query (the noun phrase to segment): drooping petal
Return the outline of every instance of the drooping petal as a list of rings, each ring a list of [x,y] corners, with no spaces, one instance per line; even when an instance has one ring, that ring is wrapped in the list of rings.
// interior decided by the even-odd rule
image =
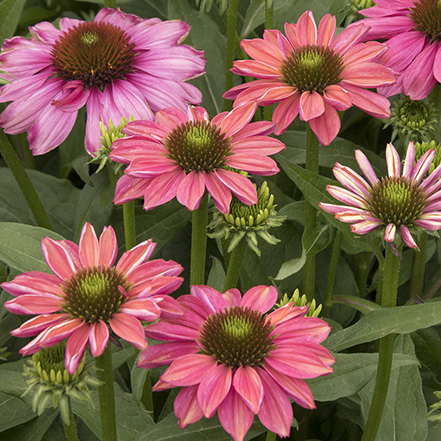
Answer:
[[[263,398],[263,387],[259,376],[253,367],[241,365],[234,373],[233,386],[236,391],[241,397],[251,412],[258,415]]]
[[[85,352],[89,338],[89,332],[90,328],[89,324],[84,323],[77,329],[74,332],[69,338],[66,345],[65,358],[65,364],[67,372],[71,375],[76,371],[81,362]]]
[[[130,315],[122,313],[114,313],[109,320],[109,324],[114,333],[123,339],[130,343],[138,349],[142,350],[146,348],[147,344],[144,333],[144,330],[139,320],[135,318]]]
[[[29,337],[37,334],[43,331],[52,325],[60,322],[66,320],[69,316],[69,314],[43,314],[32,318],[24,323],[18,328],[11,331],[11,334],[17,337]]]
[[[190,171],[182,180],[178,186],[176,196],[179,202],[183,205],[187,207],[190,211],[194,211],[198,208],[205,191],[205,177],[206,173],[202,172],[194,171]]]
[[[96,357],[102,355],[108,343],[109,339],[109,331],[107,325],[101,320],[99,320],[90,327],[89,338],[90,347],[92,356]]]
[[[324,106],[325,110],[321,115],[316,118],[310,120],[309,123],[311,128],[314,132],[319,140],[323,145],[328,145],[334,140],[338,133],[340,129],[340,119],[337,112],[332,105],[328,103],[328,101],[324,100]]]
[[[195,386],[184,387],[178,394],[175,399],[174,404],[174,410],[175,414],[179,421],[179,426],[182,430],[187,426],[199,420],[203,417],[203,412],[199,404],[197,397],[198,385],[193,385]]]
[[[401,225],[400,228],[400,233],[402,238],[407,245],[412,248],[417,249],[418,249],[417,243],[415,241],[410,233],[408,228],[404,225]]]
[[[392,223],[390,223],[386,226],[384,238],[386,242],[394,242],[396,233],[396,225]]]

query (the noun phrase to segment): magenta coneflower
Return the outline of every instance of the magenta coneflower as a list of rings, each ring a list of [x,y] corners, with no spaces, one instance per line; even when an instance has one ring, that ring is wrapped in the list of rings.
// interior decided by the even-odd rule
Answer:
[[[376,0],[377,6],[360,11],[360,13],[371,18],[362,20],[370,28],[366,38],[387,40],[388,50],[379,61],[401,74],[395,85],[383,87],[378,91],[386,96],[403,93],[409,96],[412,100],[420,100],[426,98],[437,82],[441,81],[441,8],[439,0]]]
[[[207,286],[194,285],[192,289],[192,295],[182,296],[177,300],[185,311],[180,319],[164,318],[144,329],[147,337],[167,342],[146,348],[141,354],[137,366],[144,368],[152,368],[171,363],[153,390],[161,390],[174,387],[182,387],[173,405],[181,429],[203,417],[211,418],[217,412],[222,425],[235,441],[243,440],[252,423],[255,414],[270,431],[284,437],[289,435],[293,414],[289,397],[303,407],[310,409],[315,407],[311,392],[303,379],[326,375],[334,371],[330,366],[335,360],[320,343],[329,335],[330,326],[319,318],[305,317],[308,307],[294,307],[292,302],[266,315],[278,299],[275,287],[260,286],[250,289],[242,298],[238,289],[230,289],[224,295]]]
[[[362,235],[377,229],[384,229],[384,239],[388,242],[394,242],[398,231],[402,238],[409,247],[418,248],[411,233],[419,228],[431,231],[435,231],[441,228],[441,215],[439,211],[441,207],[441,181],[437,181],[441,175],[441,166],[437,167],[427,178],[423,179],[430,166],[435,155],[435,150],[429,150],[415,163],[415,148],[413,142],[409,142],[402,173],[399,155],[392,144],[388,144],[386,150],[386,158],[389,176],[378,179],[368,159],[360,150],[356,150],[355,155],[360,168],[370,184],[353,170],[337,163],[333,170],[335,177],[346,188],[328,185],[327,190],[331,195],[348,206],[319,203],[320,207],[327,212],[335,215],[338,220],[352,224],[351,228],[353,232]]]
[[[245,103],[231,111],[219,114],[210,121],[207,112],[203,108],[190,106],[185,114],[181,109],[170,108],[159,111],[156,115],[157,122],[143,121],[135,121],[128,124],[123,131],[130,136],[116,140],[113,144],[114,149],[108,157],[114,161],[130,164],[117,184],[114,202],[118,204],[144,196],[144,208],[147,210],[167,202],[176,196],[179,202],[191,210],[197,209],[206,189],[213,198],[216,205],[223,214],[228,212],[233,192],[243,202],[249,205],[258,203],[256,189],[247,177],[239,173],[239,170],[265,176],[276,174],[279,170],[274,160],[268,157],[279,152],[285,148],[283,143],[267,136],[273,131],[275,124],[265,121],[248,124],[255,113],[256,103]]]
[[[105,8],[98,13],[92,23],[63,17],[59,23],[60,29],[45,21],[30,28],[32,36],[30,41],[22,37],[14,37],[3,44],[0,59],[4,71],[17,79],[6,78],[13,82],[1,88],[0,102],[13,101],[0,116],[0,125],[9,134],[16,134],[27,131],[30,148],[34,155],[44,154],[61,144],[72,130],[79,109],[85,105],[87,110],[86,149],[92,155],[100,148],[100,120],[107,125],[111,117],[114,122],[119,122],[122,117],[154,120],[153,112],[169,106],[185,109],[187,102],[197,104],[201,102],[201,94],[197,88],[183,82],[204,73],[205,60],[203,53],[181,43],[189,33],[190,25],[178,20],[162,22],[159,18],[143,19],[116,9]]]
[[[388,100],[367,89],[395,83],[395,75],[387,68],[374,62],[388,47],[377,42],[361,43],[369,28],[362,24],[343,31],[335,38],[336,23],[335,18],[328,14],[324,16],[317,28],[311,11],[306,11],[296,24],[285,24],[285,36],[278,30],[266,30],[262,39],[244,40],[240,43],[243,49],[253,60],[240,60],[234,62],[233,72],[240,75],[259,78],[259,80],[236,86],[223,95],[228,99],[235,99],[234,107],[245,101],[256,101],[263,106],[279,103],[274,112],[273,119],[278,125],[275,131],[276,136],[284,132],[297,115],[304,121],[308,121],[312,129],[322,144],[327,145],[337,136],[340,128],[340,119],[336,110],[345,110],[354,105],[377,118],[386,118],[390,116]]]
[[[43,255],[53,274],[30,272],[19,275],[10,282],[3,283],[1,287],[16,298],[5,303],[5,307],[17,315],[37,315],[12,332],[13,336],[22,337],[38,336],[19,351],[24,355],[32,354],[45,347],[50,347],[68,337],[65,362],[68,373],[73,375],[82,359],[88,343],[93,357],[101,356],[109,341],[109,327],[117,335],[140,349],[148,347],[141,321],[155,321],[162,312],[165,316],[182,315],[182,309],[175,300],[167,295],[179,287],[183,280],[179,275],[183,268],[173,261],[154,260],[147,262],[156,245],[152,240],[145,241],[123,254],[117,265],[113,267],[117,254],[116,236],[112,227],[105,228],[98,241],[93,227],[87,222],[83,227],[79,246],[68,240],[55,241],[47,237],[42,240]]]

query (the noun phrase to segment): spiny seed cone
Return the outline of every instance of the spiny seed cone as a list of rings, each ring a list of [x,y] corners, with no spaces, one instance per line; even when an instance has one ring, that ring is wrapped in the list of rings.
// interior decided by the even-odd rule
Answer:
[[[273,341],[274,337],[269,337],[274,327],[269,323],[265,323],[265,317],[258,311],[240,307],[233,307],[209,316],[204,324],[200,333],[200,341],[203,347],[203,353],[214,356],[220,362],[228,365],[233,369],[242,366],[248,366],[261,365],[262,361],[274,347]]]
[[[334,50],[327,47],[315,45],[308,45],[292,51],[290,56],[284,61],[281,67],[282,74],[286,83],[295,87],[299,92],[314,91],[322,94],[326,87],[333,84],[338,84],[341,80],[340,75],[343,70],[343,61],[341,56],[337,54]]]
[[[441,38],[441,8],[439,0],[420,0],[413,2],[413,6],[409,8],[410,12],[409,16],[416,25],[416,28],[430,37],[432,42]]]
[[[52,60],[57,76],[67,81],[80,80],[86,90],[96,86],[102,90],[116,79],[125,79],[125,75],[133,71],[132,63],[136,55],[135,44],[130,42],[130,37],[120,28],[112,24],[103,22],[81,23],[67,30],[63,34],[55,43],[51,52]]]
[[[204,120],[197,120],[195,121],[188,121],[182,124],[169,133],[169,136],[164,140],[164,144],[168,152],[168,157],[187,172],[196,171],[212,171],[225,166],[225,160],[231,153],[230,139],[221,133],[221,128]]]

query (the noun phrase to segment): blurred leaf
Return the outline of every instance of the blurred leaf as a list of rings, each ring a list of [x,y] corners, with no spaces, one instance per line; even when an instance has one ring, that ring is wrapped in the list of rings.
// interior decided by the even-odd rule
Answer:
[[[3,0],[0,4],[0,47],[3,43],[4,39],[12,37],[17,26],[25,4],[27,0]]]
[[[23,400],[14,396],[1,392],[0,393],[0,432],[4,431],[10,428],[26,422],[30,420],[35,417],[35,413],[33,412],[31,407],[26,404]]]
[[[21,272],[36,271],[52,273],[43,257],[41,246],[41,239],[47,236],[55,240],[63,240],[64,238],[56,233],[50,231],[43,228],[14,223],[0,223],[0,260]]]
[[[368,300],[362,298],[357,296],[341,295],[334,295],[332,298],[332,304],[338,303],[342,304],[347,305],[365,314],[372,311],[376,309],[380,309],[382,307]]]
[[[277,276],[272,280],[283,280],[292,275],[300,271],[303,267],[306,261],[306,253],[303,249],[301,257],[292,259],[283,263],[278,272]]]
[[[333,237],[331,229],[328,224],[318,224],[313,231],[304,231],[302,239],[303,246],[307,255],[314,255],[326,248],[331,242]]]
[[[360,391],[376,374],[378,359],[378,354],[371,354],[356,353],[352,354],[333,354],[337,361],[332,366],[334,370],[332,374],[307,380],[307,383],[316,401],[334,401],[340,398],[350,396]],[[393,361],[393,369],[410,364],[418,365],[418,360],[413,356],[401,354],[394,354]]]
[[[422,390],[421,378],[419,372],[418,366],[403,366],[396,370],[392,371],[383,415],[378,433],[376,439],[378,441],[388,441],[392,440],[409,441],[425,441],[427,436],[428,426],[426,418],[427,409]],[[374,377],[359,393],[362,401],[361,408],[364,419],[366,421],[375,384]],[[394,354],[406,354],[410,356],[414,356],[414,349],[410,336],[405,335],[403,336],[398,336],[395,343]]]
[[[423,328],[427,328],[441,323],[441,302],[427,303],[409,306],[402,306],[377,309],[365,315],[355,324],[332,335],[325,341],[324,345],[329,349],[333,351],[340,351],[353,346],[375,340],[392,333],[398,333],[407,334]]]
[[[211,256],[212,264],[211,270],[208,278],[207,285],[219,291],[219,292],[223,292],[223,288],[226,276],[225,271],[223,265],[220,260],[213,256]]]

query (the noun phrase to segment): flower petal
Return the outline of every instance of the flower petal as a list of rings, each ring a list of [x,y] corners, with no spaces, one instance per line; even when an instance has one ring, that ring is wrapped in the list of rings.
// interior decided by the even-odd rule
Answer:
[[[203,413],[198,401],[197,396],[198,386],[196,385],[194,386],[184,387],[178,394],[175,399],[174,404],[174,410],[175,414],[179,421],[179,428],[183,429],[187,426],[199,420],[203,417]]]
[[[263,387],[259,376],[253,367],[241,365],[234,373],[233,386],[236,391],[244,401],[249,410],[255,414],[258,414],[263,398]]]
[[[216,359],[214,357],[202,354],[188,354],[190,355],[185,355],[172,362],[170,366],[161,377],[162,380],[174,386],[190,386],[198,384],[216,367],[217,363]]]
[[[109,331],[107,326],[103,320],[99,320],[90,327],[89,338],[91,353],[93,357],[101,356],[103,353],[108,343],[109,339]]]
[[[263,314],[269,311],[274,305],[277,300],[278,295],[277,290],[274,286],[261,286],[253,287],[245,293],[243,297],[240,305],[244,308],[248,307],[252,310],[256,310]]]
[[[109,324],[114,333],[118,335],[121,338],[129,342],[138,349],[142,350],[146,348],[147,344],[144,333],[144,330],[139,320],[130,315],[122,313],[115,313],[109,320]]]

